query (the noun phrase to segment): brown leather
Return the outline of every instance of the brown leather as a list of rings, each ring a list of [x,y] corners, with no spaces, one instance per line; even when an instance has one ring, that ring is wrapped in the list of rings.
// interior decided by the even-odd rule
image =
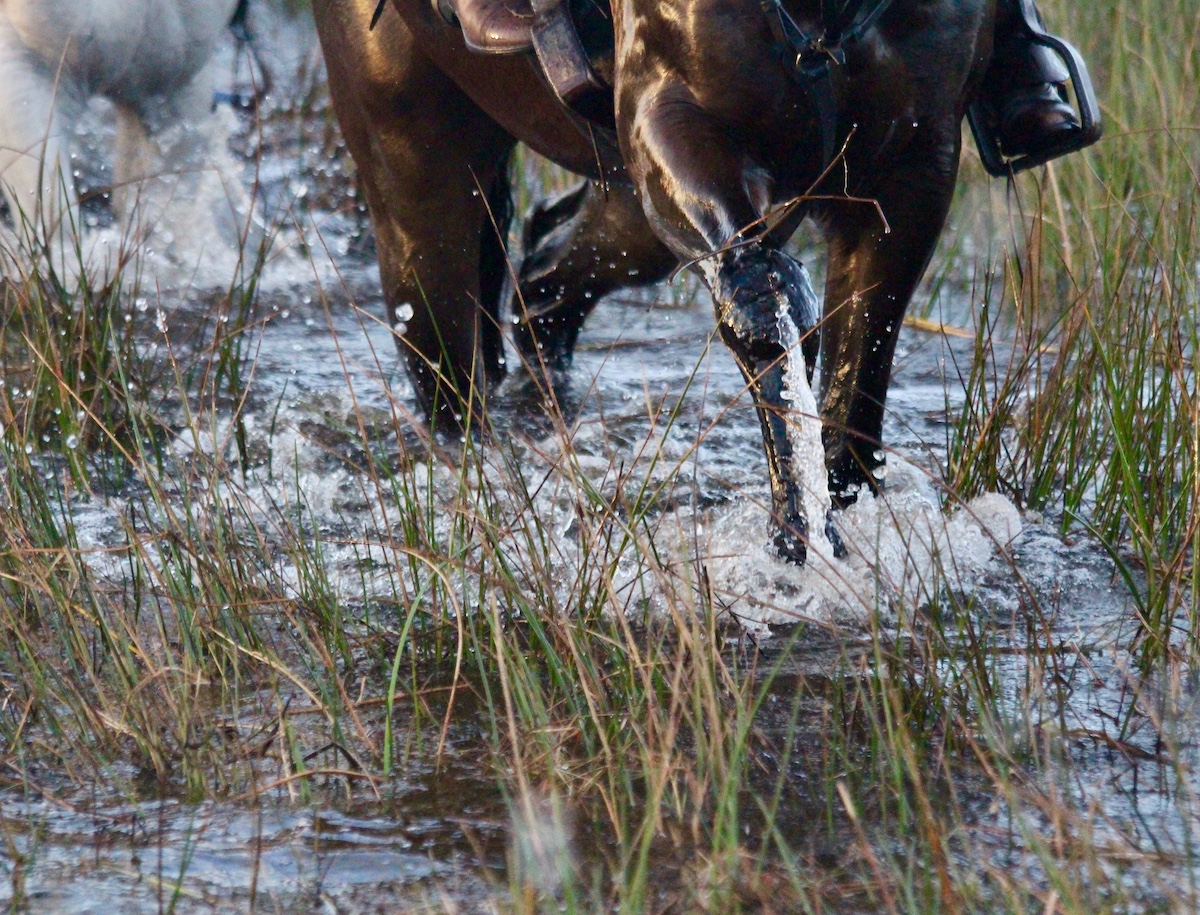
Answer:
[[[534,18],[530,0],[449,0],[461,27],[465,42],[472,50],[490,54],[513,54],[532,50],[531,26]]]

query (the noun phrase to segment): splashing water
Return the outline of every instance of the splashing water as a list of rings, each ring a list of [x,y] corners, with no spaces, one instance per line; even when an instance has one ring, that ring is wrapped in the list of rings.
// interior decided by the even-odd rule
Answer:
[[[842,560],[810,551],[808,564],[801,570],[777,558],[765,544],[761,508],[745,501],[717,514],[697,555],[706,562],[716,599],[741,621],[754,627],[807,620],[859,623],[875,614],[886,622],[894,619],[896,606],[917,607],[936,599],[942,587],[969,591],[987,572],[999,567],[1000,554],[1022,530],[1021,514],[1010,500],[997,494],[985,494],[948,514],[943,513],[935,486],[925,471],[910,462],[891,456],[888,491],[879,497],[863,492],[856,503],[833,517],[848,554]]]
[[[801,336],[788,310],[787,302],[782,302],[777,317],[780,338],[787,353],[782,399],[791,405],[787,430],[792,449],[791,472],[794,481],[801,490],[808,535],[808,551],[810,558],[817,554],[827,558],[832,558],[833,548],[826,534],[826,520],[832,504],[828,488],[820,415],[808,379],[805,361],[801,350]]]

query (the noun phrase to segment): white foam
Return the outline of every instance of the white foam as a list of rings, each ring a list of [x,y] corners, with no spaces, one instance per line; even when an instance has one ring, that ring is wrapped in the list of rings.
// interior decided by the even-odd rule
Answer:
[[[157,164],[146,178],[120,188],[125,216],[112,226],[75,230],[86,222],[78,213],[50,245],[56,271],[70,286],[86,277],[92,288],[100,288],[121,273],[128,289],[136,275],[143,291],[225,290],[254,278],[259,289],[276,290],[331,281],[337,274],[333,252],[328,252],[311,222],[300,225],[291,212],[269,212],[258,192],[258,178],[248,173],[248,165],[231,151],[230,142],[239,128],[236,114],[222,105],[196,122],[178,122],[141,139],[140,155]],[[29,251],[42,252],[42,241],[29,242],[9,227],[0,227],[0,243],[19,270],[29,261]],[[103,130],[116,117],[111,104],[97,103],[95,117]]]
[[[791,471],[794,481],[801,491],[808,534],[808,555],[832,556],[833,548],[826,535],[826,520],[832,504],[828,488],[821,420],[814,395],[809,384],[799,331],[787,309],[789,304],[785,301],[781,305],[777,318],[781,340],[787,352],[782,399],[791,405],[786,429],[792,449]]]
[[[511,532],[497,544],[514,576],[545,597],[547,612],[573,614],[602,595],[610,612],[671,614],[702,603],[696,598],[710,585],[716,607],[755,627],[807,619],[856,625],[875,614],[887,626],[901,605],[911,611],[935,598],[944,587],[969,591],[1002,562],[1001,552],[1021,531],[1021,515],[1007,498],[988,494],[946,514],[936,486],[920,468],[894,455],[889,458],[888,493],[880,499],[864,493],[856,505],[833,516],[849,555],[837,560],[827,551],[813,550],[803,570],[778,559],[771,544],[768,486],[749,475],[735,501],[709,510],[685,504],[635,517],[630,510],[647,492],[688,493],[678,474],[695,453],[687,437],[648,429],[644,441],[626,442],[608,459],[603,429],[584,423],[571,443],[554,436],[534,444],[511,443],[515,456],[496,444],[484,450],[484,466],[464,472],[453,464],[418,465],[402,472],[403,499],[395,496],[392,477],[359,474],[318,436],[305,434],[309,424],[354,429],[363,393],[340,386],[244,416],[245,439],[257,462],[244,477],[236,471],[236,437],[227,417],[199,417],[171,446],[176,461],[198,464],[186,492],[190,521],[204,530],[208,514],[257,528],[247,541],[275,540],[270,567],[275,587],[300,590],[311,579],[311,562],[319,561],[331,593],[348,602],[399,599],[415,592],[399,531],[430,518],[433,528],[421,536],[434,549],[460,553],[483,549],[476,543],[460,542],[480,501],[479,476],[487,476],[488,527]],[[101,549],[88,559],[102,574],[120,577],[127,570]],[[295,552],[296,543],[318,537],[323,542],[308,558]],[[139,509],[138,516],[157,530],[167,524]],[[479,591],[462,576],[462,600]],[[351,365],[349,371],[369,374],[368,368]]]
[[[767,516],[762,507],[746,500],[715,514],[698,554],[707,567],[715,595],[738,619],[755,626],[804,620],[862,622],[875,613],[888,621],[900,603],[911,610],[934,599],[942,587],[969,590],[1022,529],[1019,510],[1005,497],[990,493],[944,515],[935,488],[922,470],[895,456],[891,457],[888,492],[881,499],[864,493],[855,505],[835,516],[835,523],[848,552],[843,560],[817,554],[802,570],[779,559],[768,545]]]

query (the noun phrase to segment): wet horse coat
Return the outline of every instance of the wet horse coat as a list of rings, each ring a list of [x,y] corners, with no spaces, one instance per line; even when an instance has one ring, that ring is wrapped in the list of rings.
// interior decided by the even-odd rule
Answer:
[[[126,225],[152,227],[170,210],[175,234],[193,233],[195,245],[237,243],[246,201],[236,181],[221,183],[216,206],[205,183],[214,182],[213,161],[228,157],[223,148],[227,133],[214,128],[212,53],[235,8],[237,0],[1,0],[0,5],[0,184],[15,220],[31,220],[41,233],[56,238],[74,198],[69,146],[69,134],[90,98],[103,95],[114,103],[117,115],[117,149],[114,158],[114,205]]]
[[[897,0],[834,70],[838,140],[845,152],[823,182],[822,129],[810,97],[789,69],[758,0],[613,0],[616,144],[559,107],[529,58],[472,55],[426,0],[394,0],[374,31],[368,29],[375,0],[316,0],[314,6],[340,123],[360,171],[376,229],[385,296],[404,332],[401,342],[424,407],[449,419],[504,371],[499,323],[504,273],[502,239],[510,214],[506,160],[517,139],[592,182],[531,214],[513,310],[518,344],[530,362],[565,365],[583,321],[598,296],[624,285],[657,281],[682,262],[692,264],[712,291],[720,333],[746,377],[761,419],[771,481],[777,546],[784,555],[802,562],[809,531],[788,432],[789,327],[799,336],[810,373],[821,345],[820,408],[830,487],[842,501],[876,483],[886,391],[903,313],[928,263],[948,211],[958,167],[962,118],[990,58],[994,0]],[[803,214],[816,218],[830,246],[822,317],[802,267],[780,249]],[[819,33],[820,3],[792,0],[784,6],[797,21]],[[778,220],[780,204],[808,197]]]

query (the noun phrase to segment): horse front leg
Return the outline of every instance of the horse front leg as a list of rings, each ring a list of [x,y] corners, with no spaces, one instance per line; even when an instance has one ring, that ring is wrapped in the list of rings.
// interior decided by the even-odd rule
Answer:
[[[805,267],[760,237],[755,228],[771,197],[770,176],[731,141],[730,134],[689,98],[686,88],[677,86],[641,100],[625,142],[648,216],[658,235],[682,257],[693,260],[713,295],[720,336],[731,351],[750,389],[761,426],[771,486],[775,546],[782,557],[802,565],[811,546],[825,540],[839,550],[828,519],[829,504],[816,406],[808,387],[817,354],[818,305]]]
[[[829,487],[836,504],[852,504],[862,489],[878,490],[882,484],[884,459],[882,433],[887,393],[896,343],[907,306],[931,258],[947,214],[955,185],[959,146],[958,122],[948,120],[940,140],[935,136],[894,165],[874,194],[888,221],[888,228],[867,208],[828,214],[829,264],[822,329],[821,402]]]

